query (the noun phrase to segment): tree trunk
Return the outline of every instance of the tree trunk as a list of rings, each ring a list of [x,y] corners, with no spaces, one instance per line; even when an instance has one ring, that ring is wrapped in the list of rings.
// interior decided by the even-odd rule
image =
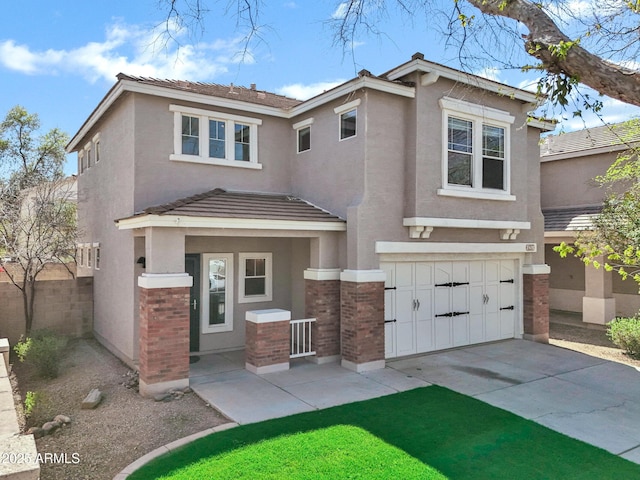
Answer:
[[[538,5],[526,0],[469,0],[471,4],[486,14],[510,18],[523,24],[530,30],[524,46],[528,53],[541,61],[544,69],[553,74],[562,74],[576,78],[579,82],[592,88],[602,94],[640,107],[640,74],[636,71],[607,61],[575,44],[566,50],[566,56],[554,54],[550,47],[573,41],[563,33],[552,19]]]

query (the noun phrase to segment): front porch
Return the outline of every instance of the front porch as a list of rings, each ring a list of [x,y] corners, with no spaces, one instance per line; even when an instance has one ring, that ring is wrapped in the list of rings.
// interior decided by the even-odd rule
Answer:
[[[389,368],[359,373],[343,368],[338,361],[321,364],[313,363],[304,358],[291,359],[289,370],[259,375],[251,372],[245,368],[245,350],[237,350],[229,352],[201,355],[198,361],[190,365],[189,384],[196,394],[226,416],[240,424],[251,423],[378,397],[429,385],[426,381]]]

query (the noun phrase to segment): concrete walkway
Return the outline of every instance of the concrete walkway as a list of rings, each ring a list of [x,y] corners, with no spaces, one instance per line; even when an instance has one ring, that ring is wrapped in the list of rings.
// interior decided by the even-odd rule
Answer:
[[[244,370],[244,351],[202,356],[191,368],[190,383],[193,390],[206,401],[235,422],[245,424],[377,397],[432,384],[440,385],[535,421],[552,429],[602,448],[640,464],[640,373],[634,368],[556,347],[522,340],[500,342],[390,361],[385,369],[361,374],[341,368],[337,363],[318,365],[305,361],[294,362],[289,371],[258,376]]]

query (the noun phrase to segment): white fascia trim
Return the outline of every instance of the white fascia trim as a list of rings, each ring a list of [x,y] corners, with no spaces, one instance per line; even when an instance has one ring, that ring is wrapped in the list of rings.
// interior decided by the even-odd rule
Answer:
[[[343,84],[313,98],[303,103],[292,108],[288,113],[290,118],[294,117],[332,101],[340,98],[359,89],[367,88],[408,98],[415,98],[415,88],[392,83],[387,81],[369,77],[362,77]]]
[[[508,112],[483,105],[449,97],[443,97],[438,101],[442,109],[457,112],[461,112],[465,114],[480,117],[483,119],[495,120],[504,123],[513,124],[516,118]]]
[[[340,280],[340,274],[341,272],[339,268],[325,269],[316,269],[311,268],[304,270],[304,279],[307,280],[323,281],[326,280]]]
[[[496,229],[512,229],[529,230],[531,226],[530,222],[514,221],[503,221],[489,220],[467,219],[445,218],[415,217],[403,218],[403,226],[426,226],[452,228]]]
[[[253,230],[265,230],[324,231],[346,231],[346,222],[325,222],[257,219],[205,217],[194,217],[175,215],[142,215],[116,221],[117,228],[122,230],[151,227],[201,228],[231,228]]]
[[[297,130],[311,125],[314,123],[314,119],[315,118],[311,117],[310,118],[303,120],[292,125],[292,129]]]
[[[529,275],[550,274],[551,269],[549,265],[543,264],[532,264],[528,265],[522,265],[522,273]]]
[[[280,309],[265,309],[263,310],[259,310],[247,311],[245,315],[245,320],[249,322],[258,324],[263,323],[267,323],[285,321],[291,321],[291,312],[286,310]]]
[[[195,155],[175,154],[170,154],[169,159],[172,161],[191,163],[195,163],[207,165],[211,165],[260,170],[264,167],[261,163],[244,161],[230,160],[199,156]]]
[[[382,270],[375,269],[377,270],[344,270],[340,275],[340,280],[342,281],[359,283],[382,282],[386,282],[386,273]]]
[[[442,196],[485,200],[504,201],[516,201],[516,197],[517,196],[505,193],[492,193],[470,188],[466,189],[458,189],[447,187],[449,188],[443,188],[437,189],[437,195]]]
[[[541,155],[540,162],[548,162],[566,159],[579,158],[592,155],[612,153],[629,149],[629,147],[625,145],[611,145],[602,147],[569,152],[565,153],[551,154],[545,154]]]
[[[546,132],[550,132],[555,130],[557,126],[557,123],[550,121],[546,121],[538,119],[531,118],[527,120],[527,126],[534,127]]]
[[[256,124],[258,125],[262,125],[262,120],[257,118],[242,116],[209,110],[190,107],[174,104],[170,104],[169,109],[170,111],[199,116],[204,116],[212,118],[217,118],[227,120],[231,120],[235,122]]]
[[[175,273],[163,274],[143,273],[138,279],[138,286],[147,289],[170,288],[193,287],[193,278],[187,273]]]
[[[538,103],[540,99],[533,93],[503,84],[486,79],[470,74],[422,60],[417,59],[393,70],[385,76],[391,80],[396,80],[412,73],[416,71],[426,73],[434,73],[442,77],[490,91],[528,103]]]
[[[577,235],[578,231],[572,230],[568,230],[570,231],[545,231],[544,233],[544,237],[547,238],[553,238],[570,237],[575,238]]]
[[[375,247],[375,253],[379,254],[394,253],[458,253],[462,254],[471,253],[532,253],[537,251],[537,245],[534,243],[451,243],[443,242],[435,243],[413,242],[395,242],[377,241]]]
[[[359,98],[357,99],[352,101],[334,108],[334,113],[336,114],[340,114],[345,113],[354,109],[360,105],[361,103],[361,99]]]

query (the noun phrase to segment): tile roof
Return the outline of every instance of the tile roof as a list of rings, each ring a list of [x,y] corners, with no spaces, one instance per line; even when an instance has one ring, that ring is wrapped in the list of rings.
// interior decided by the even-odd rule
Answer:
[[[327,222],[344,222],[344,220],[301,199],[290,195],[282,194],[243,192],[231,192],[218,188],[207,192],[178,200],[167,204],[147,208],[136,216],[148,214],[155,215],[178,215],[192,217],[232,218]]]
[[[158,79],[154,78],[132,76],[121,73],[117,75],[118,80],[127,80],[136,82],[140,84],[163,87],[195,93],[236,100],[268,106],[278,108],[289,109],[303,102],[299,100],[256,89],[253,85],[250,89],[242,86],[226,85],[179,80]]]
[[[593,223],[592,219],[602,211],[602,206],[584,206],[582,207],[573,207],[546,209],[542,211],[544,218],[544,228],[545,232],[556,231],[574,231],[585,230],[593,228]]]
[[[555,135],[550,135],[545,138],[541,146],[541,157],[581,152],[592,149],[611,147],[612,151],[622,149],[624,142],[636,142],[640,141],[640,132],[633,132],[627,122],[612,125],[608,125]]]

